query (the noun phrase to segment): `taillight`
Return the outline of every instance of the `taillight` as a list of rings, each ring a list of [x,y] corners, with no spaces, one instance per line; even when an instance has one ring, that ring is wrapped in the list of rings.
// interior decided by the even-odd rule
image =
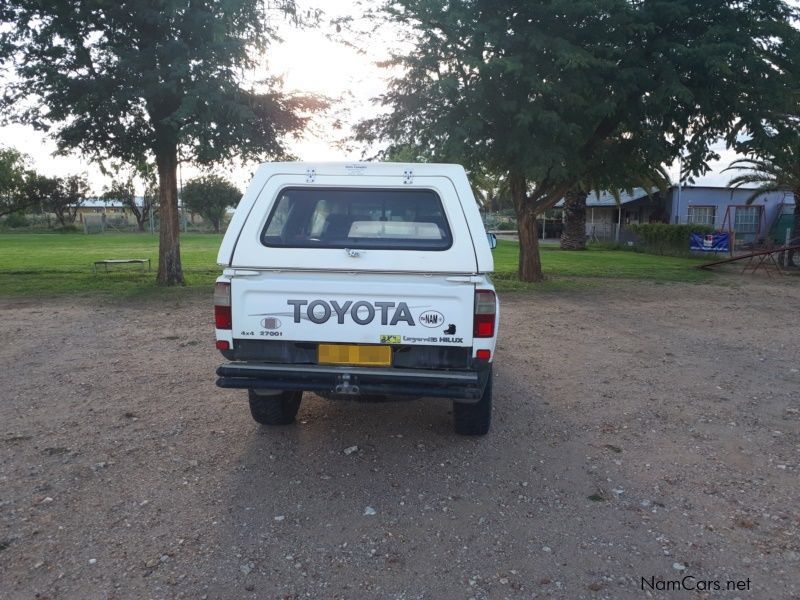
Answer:
[[[496,310],[496,297],[494,292],[489,290],[476,290],[475,295],[474,322],[474,329],[473,336],[477,338],[489,338],[494,337],[495,332]]]
[[[231,295],[230,294],[230,283],[222,282],[217,282],[214,288],[214,299],[215,327],[218,329],[226,329],[230,330],[232,326]]]

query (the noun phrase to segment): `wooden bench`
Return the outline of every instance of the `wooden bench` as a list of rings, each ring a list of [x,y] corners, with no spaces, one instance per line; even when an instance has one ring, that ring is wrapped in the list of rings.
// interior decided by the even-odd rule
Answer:
[[[96,275],[98,265],[103,265],[105,268],[106,273],[110,265],[127,264],[141,264],[141,270],[144,271],[145,263],[147,266],[147,270],[151,271],[151,260],[149,259],[109,259],[94,261],[93,266],[93,271]]]

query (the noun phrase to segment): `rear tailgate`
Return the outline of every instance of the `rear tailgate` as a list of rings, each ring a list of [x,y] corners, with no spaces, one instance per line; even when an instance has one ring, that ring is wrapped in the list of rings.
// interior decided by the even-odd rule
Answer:
[[[362,344],[472,346],[474,285],[468,276],[407,274],[399,273],[338,273],[315,271],[291,272],[253,271],[243,275],[234,275],[231,280],[233,327],[232,332],[235,339],[251,339]]]

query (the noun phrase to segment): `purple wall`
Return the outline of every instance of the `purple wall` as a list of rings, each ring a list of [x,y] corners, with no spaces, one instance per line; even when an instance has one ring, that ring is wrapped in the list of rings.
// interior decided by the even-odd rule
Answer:
[[[668,201],[668,207],[670,214],[670,223],[686,223],[690,206],[715,206],[714,227],[723,228],[726,210],[730,206],[745,205],[753,190],[712,187],[682,187],[679,195],[677,186],[673,186],[670,190]],[[782,204],[793,205],[794,199],[792,193],[773,192],[758,197],[751,205],[764,207],[765,226],[762,222],[762,233],[766,233],[763,229],[771,227]]]

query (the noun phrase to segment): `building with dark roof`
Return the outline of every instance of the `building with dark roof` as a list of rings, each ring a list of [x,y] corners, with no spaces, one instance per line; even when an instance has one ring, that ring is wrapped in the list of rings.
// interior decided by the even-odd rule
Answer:
[[[685,224],[692,223],[712,226],[716,229],[734,232],[738,242],[748,243],[770,237],[781,243],[785,238],[787,226],[790,230],[795,206],[792,192],[772,192],[757,197],[748,205],[748,200],[753,194],[754,189],[702,186],[672,186],[665,195],[656,189],[649,193],[643,188],[634,189],[632,194],[622,193],[618,202],[612,195],[605,192],[598,195],[592,192],[587,198],[586,228],[589,239],[626,241],[625,225],[656,222]]]

